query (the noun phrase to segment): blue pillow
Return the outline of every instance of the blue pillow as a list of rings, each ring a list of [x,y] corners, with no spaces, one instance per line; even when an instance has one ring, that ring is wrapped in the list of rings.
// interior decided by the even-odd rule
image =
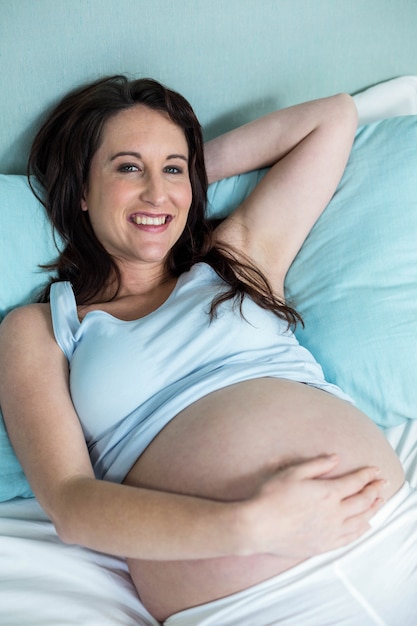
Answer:
[[[322,366],[327,379],[338,385],[354,399],[355,403],[381,427],[389,427],[417,417],[417,191],[417,115],[388,119],[362,127],[358,130],[349,162],[338,189],[325,211],[312,230],[287,275],[286,296],[304,317],[305,329],[299,327],[296,334],[300,342],[310,350]],[[234,208],[254,186],[264,172],[254,172],[212,185],[209,195],[211,215],[223,215]],[[229,194],[232,189],[233,203]]]
[[[57,254],[50,227],[43,208],[31,192],[25,176],[11,175],[0,175],[0,213],[2,221],[0,232],[0,321],[9,310],[31,300],[46,279],[46,274],[39,269],[38,264],[51,261]],[[17,497],[33,497],[32,492],[12,448],[5,429],[3,418],[0,411],[0,502]]]
[[[1,277],[0,294],[0,321],[9,310],[34,299],[40,287],[47,279],[46,273],[39,268],[39,264],[45,264],[57,257],[57,249],[53,240],[51,228],[43,207],[36,199],[29,187],[26,176],[21,175],[0,175],[0,214],[2,222],[0,232],[0,273]]]

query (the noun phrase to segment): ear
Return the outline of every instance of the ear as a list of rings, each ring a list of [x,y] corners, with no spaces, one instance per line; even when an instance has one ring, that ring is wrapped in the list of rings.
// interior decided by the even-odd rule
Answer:
[[[86,197],[86,189],[84,188],[82,197],[81,202],[81,210],[86,212],[88,209]]]

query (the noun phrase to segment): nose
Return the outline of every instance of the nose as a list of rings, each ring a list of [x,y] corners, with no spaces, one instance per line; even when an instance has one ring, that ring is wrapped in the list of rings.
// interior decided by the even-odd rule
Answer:
[[[156,207],[160,206],[164,203],[166,196],[165,186],[163,178],[160,174],[156,173],[148,172],[143,180],[143,186],[140,195],[141,199],[146,203]]]

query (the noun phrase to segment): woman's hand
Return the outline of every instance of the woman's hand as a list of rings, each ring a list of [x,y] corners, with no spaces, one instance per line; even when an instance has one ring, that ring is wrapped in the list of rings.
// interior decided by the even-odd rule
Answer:
[[[358,538],[369,529],[369,521],[383,503],[382,495],[386,481],[379,479],[379,470],[374,467],[365,467],[338,477],[325,477],[337,466],[338,460],[337,455],[329,455],[298,463],[279,470],[265,481],[253,498],[248,502],[249,522],[251,526],[257,553],[270,553],[283,557],[304,559],[342,546]]]

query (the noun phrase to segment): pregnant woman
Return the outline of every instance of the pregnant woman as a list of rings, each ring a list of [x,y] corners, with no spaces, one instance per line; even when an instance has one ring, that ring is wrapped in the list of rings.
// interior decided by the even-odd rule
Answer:
[[[384,594],[368,589],[362,563],[371,563],[364,549],[387,558],[374,542],[394,551],[385,535],[391,519],[414,499],[396,455],[375,425],[336,387],[326,382],[320,367],[294,337],[293,327],[302,320],[284,299],[284,277],[308,233],[330,199],[342,175],[354,137],[358,117],[351,97],[342,94],[277,111],[203,145],[200,127],[189,104],[180,95],[149,79],[129,81],[123,77],[108,77],[69,93],[50,114],[34,141],[28,165],[43,186],[42,201],[64,247],[52,268],[56,272],[36,303],[11,312],[0,328],[0,399],[10,436],[34,491],[64,540],[126,557],[141,600],[156,619],[177,626],[188,624],[250,624],[297,623],[381,624],[387,617]],[[206,183],[269,165],[270,171],[238,209],[218,226],[205,219]],[[353,592],[343,563],[336,575],[334,561],[350,557],[366,582]],[[416,581],[402,585],[403,603],[407,605],[407,591]]]

